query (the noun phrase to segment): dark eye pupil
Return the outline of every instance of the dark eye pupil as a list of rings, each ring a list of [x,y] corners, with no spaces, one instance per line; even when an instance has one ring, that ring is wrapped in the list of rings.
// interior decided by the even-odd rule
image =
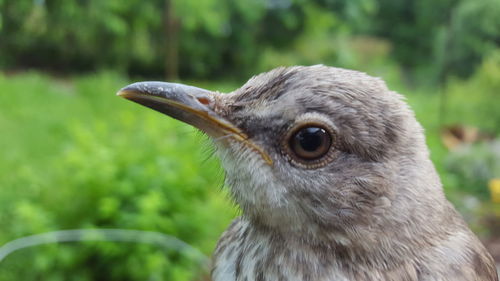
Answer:
[[[296,138],[302,149],[306,150],[304,151],[312,152],[316,150],[321,146],[324,139],[324,136],[326,133],[324,129],[315,127],[311,127],[303,129],[297,133]]]
[[[312,127],[304,127],[299,130],[290,138],[289,142],[289,146],[294,155],[304,160],[313,160],[318,159],[325,155],[329,150],[332,143],[332,140],[330,135],[324,128],[311,126]]]

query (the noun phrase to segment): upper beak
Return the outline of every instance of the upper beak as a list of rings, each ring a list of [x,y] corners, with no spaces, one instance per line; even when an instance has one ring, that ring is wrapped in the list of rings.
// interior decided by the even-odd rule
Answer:
[[[248,139],[247,135],[238,128],[215,112],[215,96],[219,94],[204,89],[175,83],[157,82],[139,82],[126,86],[120,90],[117,95],[145,106],[192,125],[208,134],[209,136],[214,137],[228,136],[243,142],[259,153],[268,164],[272,164],[272,161],[268,154]]]

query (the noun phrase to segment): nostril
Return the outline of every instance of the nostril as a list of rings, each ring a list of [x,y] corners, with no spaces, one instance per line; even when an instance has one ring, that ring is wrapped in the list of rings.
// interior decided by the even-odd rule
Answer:
[[[198,97],[197,100],[201,103],[205,105],[209,105],[210,104],[210,100],[208,98],[204,97]]]

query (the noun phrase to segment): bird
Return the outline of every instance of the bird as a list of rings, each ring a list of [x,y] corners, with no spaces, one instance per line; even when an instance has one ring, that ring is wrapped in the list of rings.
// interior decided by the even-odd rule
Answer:
[[[209,136],[225,171],[225,181],[231,197],[240,207],[241,215],[232,222],[219,239],[213,255],[211,277],[216,281],[499,281],[493,259],[444,194],[442,184],[430,157],[423,129],[402,95],[389,89],[383,80],[358,71],[321,65],[280,67],[253,77],[240,88],[228,94],[175,83],[159,82],[137,82],[121,89],[117,95],[194,126]]]

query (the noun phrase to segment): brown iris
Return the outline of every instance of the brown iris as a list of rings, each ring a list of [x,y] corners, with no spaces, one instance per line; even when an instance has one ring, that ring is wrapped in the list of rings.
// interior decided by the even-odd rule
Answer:
[[[327,154],[329,150],[332,143],[331,137],[327,130],[323,128],[314,126],[310,126],[306,127],[303,127],[299,129],[293,134],[289,140],[289,146],[290,150],[294,153],[296,157],[306,161],[316,160]]]

